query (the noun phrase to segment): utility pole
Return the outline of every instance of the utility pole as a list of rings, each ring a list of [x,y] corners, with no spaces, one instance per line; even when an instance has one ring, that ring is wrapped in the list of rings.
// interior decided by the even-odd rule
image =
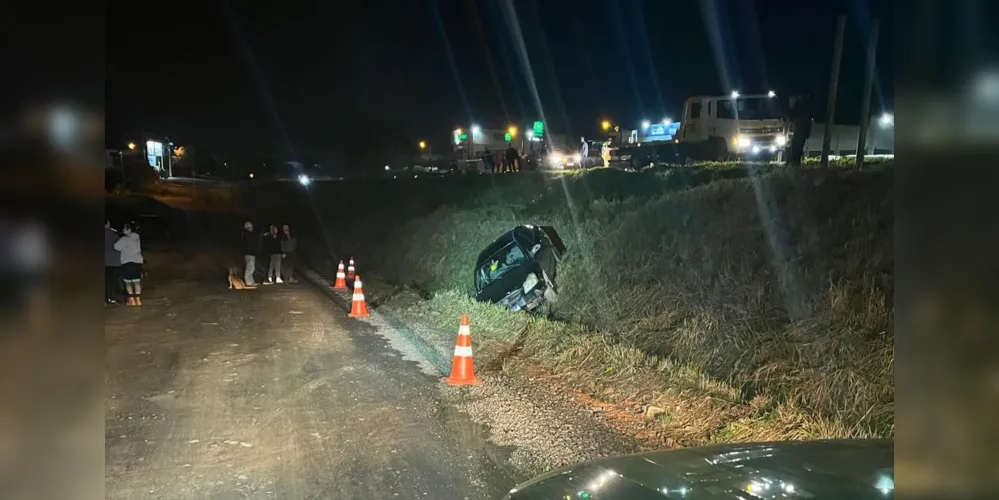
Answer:
[[[872,91],[875,69],[876,51],[879,33],[880,19],[873,19],[870,28],[868,40],[867,55],[867,65],[866,69],[860,125],[856,157],[856,166],[858,170],[863,168],[865,159],[866,149],[867,135],[871,120],[870,115],[870,106],[872,98]]]
[[[837,96],[838,82],[840,70],[846,19],[845,14],[838,17],[830,80],[826,117],[826,121],[823,133],[823,138],[821,156],[821,165],[823,169],[828,169],[832,130],[834,126],[834,118]]]
[[[172,148],[171,143],[168,137],[164,137],[165,141],[164,145],[165,159],[167,165],[168,173],[168,178],[172,178]]]

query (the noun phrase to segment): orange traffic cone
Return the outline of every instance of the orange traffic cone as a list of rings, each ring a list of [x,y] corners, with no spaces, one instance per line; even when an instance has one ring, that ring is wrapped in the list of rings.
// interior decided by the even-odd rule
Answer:
[[[370,316],[367,309],[363,292],[361,280],[359,276],[355,276],[354,287],[351,310],[348,316],[353,318]]]
[[[354,261],[351,257],[348,264],[346,278],[349,280],[353,280],[355,277],[355,265]]]
[[[476,385],[480,383],[475,374],[471,339],[468,315],[462,315],[459,329],[459,333],[456,344],[451,371],[449,377],[444,380],[448,385]]]
[[[347,288],[345,277],[344,269],[344,265],[341,260],[338,265],[335,282],[333,288],[335,290],[346,290]]]

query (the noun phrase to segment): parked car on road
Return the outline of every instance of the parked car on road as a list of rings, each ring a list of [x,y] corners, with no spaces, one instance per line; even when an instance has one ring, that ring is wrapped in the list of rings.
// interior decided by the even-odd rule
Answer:
[[[515,311],[546,312],[557,300],[556,267],[564,255],[566,248],[553,226],[520,225],[495,240],[478,255],[474,271],[474,296],[477,301],[495,303]]]
[[[894,498],[894,448],[892,440],[829,440],[739,444],[651,452],[602,459],[557,470],[513,488],[503,500],[591,499],[595,500],[732,499],[860,499],[881,500]]]
[[[572,152],[563,148],[554,148],[544,156],[544,166],[546,169],[561,170],[576,168],[581,168],[582,158],[578,152]]]
[[[657,166],[667,164],[675,164],[682,163],[677,144],[671,143],[647,143],[640,145],[632,145],[620,147],[611,151],[609,167],[625,170],[639,170],[648,166]]]

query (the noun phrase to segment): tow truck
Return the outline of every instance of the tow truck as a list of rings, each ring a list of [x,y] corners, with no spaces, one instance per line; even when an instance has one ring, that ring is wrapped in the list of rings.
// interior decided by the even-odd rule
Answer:
[[[783,150],[788,141],[788,131],[783,117],[781,105],[774,91],[763,94],[742,95],[734,90],[729,96],[697,96],[686,99],[683,107],[681,123],[675,140],[682,155],[698,160],[747,159],[773,159]]]

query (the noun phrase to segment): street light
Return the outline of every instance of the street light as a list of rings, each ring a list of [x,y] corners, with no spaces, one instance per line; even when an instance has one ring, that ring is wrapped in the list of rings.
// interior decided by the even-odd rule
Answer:
[[[127,145],[128,149],[131,150],[135,150],[137,146],[136,145],[134,142],[129,142]]]
[[[510,126],[508,129],[508,133],[509,133],[511,137],[516,137],[518,130],[516,126]]]
[[[669,118],[664,118],[662,121],[663,125],[666,126],[670,126],[672,122],[673,121]]]
[[[250,172],[252,173],[249,173],[249,178],[252,179],[254,178],[254,173]]]
[[[611,126],[611,122],[608,120],[603,120],[601,123],[601,129],[605,131],[609,130]]]
[[[650,121],[648,120],[644,120],[641,122],[641,126],[643,130],[648,129],[651,125]]]
[[[419,148],[421,149],[425,149],[426,147],[426,142],[424,141],[420,141],[419,144]]]
[[[740,95],[739,91],[735,90],[731,91],[731,96],[734,100],[735,99],[741,96]]]
[[[480,126],[476,125],[472,125],[471,129],[472,131],[473,136],[481,133],[481,129]]]
[[[881,115],[880,120],[880,124],[882,128],[886,128],[892,126],[894,121],[893,113],[886,112]]]
[[[775,91],[771,90],[767,94],[769,98],[775,98],[776,96],[776,95]]]

